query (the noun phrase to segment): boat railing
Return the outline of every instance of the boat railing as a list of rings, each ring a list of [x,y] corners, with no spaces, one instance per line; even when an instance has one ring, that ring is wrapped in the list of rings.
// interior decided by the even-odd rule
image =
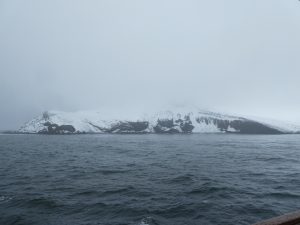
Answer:
[[[296,212],[291,213],[276,217],[260,222],[253,224],[254,225],[300,225],[300,211],[296,211]]]

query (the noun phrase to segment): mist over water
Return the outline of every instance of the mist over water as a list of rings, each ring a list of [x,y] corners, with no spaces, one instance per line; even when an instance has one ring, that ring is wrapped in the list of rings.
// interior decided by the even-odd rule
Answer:
[[[300,14],[299,1],[264,0],[242,1],[233,0],[201,1],[138,1],[134,0],[124,1],[70,1],[20,1],[10,0],[0,2],[0,129],[17,129],[26,121],[46,110],[75,111],[79,110],[108,109],[122,113],[125,110],[144,110],[165,107],[171,105],[193,105],[202,108],[240,114],[267,117],[292,121],[300,121],[300,111],[298,102],[300,77],[299,55],[300,45],[300,32],[299,28]]]
[[[233,135],[227,134],[159,135],[69,135],[57,136],[35,135],[0,135],[0,148],[1,152],[0,163],[0,224],[44,224],[55,225],[59,224],[70,225],[119,225],[124,224],[141,225],[164,225],[201,224],[210,225],[221,224],[230,225],[234,224],[247,225],[268,218],[299,209],[300,194],[299,190],[300,156],[300,143],[298,135]]]

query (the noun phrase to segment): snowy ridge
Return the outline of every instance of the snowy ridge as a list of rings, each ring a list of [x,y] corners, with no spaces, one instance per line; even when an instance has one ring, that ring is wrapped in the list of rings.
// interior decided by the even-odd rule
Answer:
[[[154,113],[147,113],[141,114],[135,113],[127,114],[121,114],[118,112],[111,113],[103,111],[88,111],[68,112],[52,111],[46,112],[26,123],[19,130],[19,132],[26,133],[49,133],[53,134],[68,133],[226,133],[272,134],[289,133],[298,133],[300,130],[300,126],[276,121],[239,117],[203,110],[182,108],[180,109],[165,110]]]
[[[283,132],[284,133],[299,133],[300,131],[300,124],[291,122],[281,121],[273,119],[264,118],[256,117],[248,117],[251,118],[251,119],[266,125],[271,127],[275,129],[277,129]]]

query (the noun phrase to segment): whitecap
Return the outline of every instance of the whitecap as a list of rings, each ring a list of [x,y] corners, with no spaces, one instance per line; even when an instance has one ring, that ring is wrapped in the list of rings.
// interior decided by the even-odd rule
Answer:
[[[139,224],[140,225],[150,225],[153,223],[150,221],[153,221],[152,217],[146,217],[144,218],[143,218]]]
[[[13,197],[4,196],[0,196],[0,203],[6,202],[11,200],[12,198]]]

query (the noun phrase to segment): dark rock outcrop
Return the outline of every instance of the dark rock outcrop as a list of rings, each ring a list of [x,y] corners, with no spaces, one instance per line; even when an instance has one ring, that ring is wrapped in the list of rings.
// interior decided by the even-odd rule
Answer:
[[[213,118],[207,117],[203,117],[205,118],[198,118],[195,120],[199,123],[203,123],[203,122],[207,125],[212,123],[213,124],[221,131],[228,133],[252,134],[281,134],[284,132],[281,132],[281,131],[263,124],[255,121],[249,120],[243,118],[239,118],[239,120],[232,120],[232,121]],[[232,131],[233,128],[236,131]]]
[[[47,122],[43,124],[45,125],[44,126],[48,127],[44,129],[39,131],[38,133],[43,134],[64,134],[75,133],[76,129],[71,125],[63,125],[59,126],[59,125],[53,123]]]
[[[130,121],[119,121],[119,122],[114,124],[109,128],[102,128],[98,126],[96,126],[92,124],[90,124],[98,129],[99,129],[99,131],[107,133],[145,133],[149,126],[149,122],[145,121],[138,121],[134,122]]]
[[[110,133],[141,133],[147,129],[149,125],[149,123],[145,121],[139,122],[140,121],[134,122],[126,121],[124,122],[120,122],[116,124],[115,124],[107,131]]]
[[[155,133],[171,133],[169,134],[179,133],[179,130],[175,128],[179,127],[177,126],[179,125],[175,124],[173,119],[164,119],[162,120],[158,120],[156,126],[153,127]]]
[[[244,121],[234,120],[230,122],[230,126],[241,133],[242,134],[282,134],[284,133],[276,129],[272,128],[260,123],[254,121],[248,120]]]
[[[187,114],[184,118],[184,120],[181,120],[180,123],[180,127],[183,133],[192,133],[192,132],[194,128],[194,127],[190,119],[190,116],[188,115]]]
[[[68,132],[73,133],[77,130],[71,125],[62,125],[58,127],[60,128],[59,129],[65,132],[67,131]]]
[[[153,127],[155,133],[171,133],[171,134],[183,132],[181,133],[192,133],[194,127],[190,119],[190,116],[185,114],[184,119],[181,119],[181,115],[178,115],[179,118],[177,120],[171,119],[158,120],[156,126]]]

